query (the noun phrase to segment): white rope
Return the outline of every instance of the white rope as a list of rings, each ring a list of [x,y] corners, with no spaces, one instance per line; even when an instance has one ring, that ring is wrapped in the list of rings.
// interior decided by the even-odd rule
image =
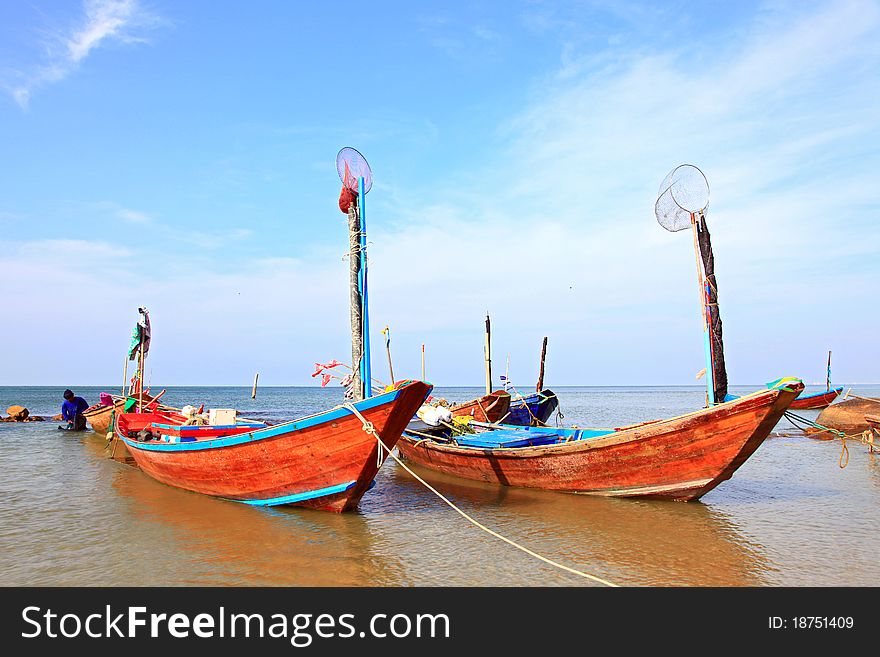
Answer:
[[[465,519],[483,531],[521,551],[550,565],[570,573],[599,583],[609,587],[618,587],[618,585],[602,578],[577,570],[554,561],[535,552],[505,537],[483,525],[462,510],[413,471],[396,455],[385,445],[372,423],[367,421],[359,411],[351,404],[345,402],[342,406],[351,412],[362,421],[362,428],[366,433],[371,434],[378,440],[380,454],[383,448],[388,450],[388,454],[409,474],[433,493]]]

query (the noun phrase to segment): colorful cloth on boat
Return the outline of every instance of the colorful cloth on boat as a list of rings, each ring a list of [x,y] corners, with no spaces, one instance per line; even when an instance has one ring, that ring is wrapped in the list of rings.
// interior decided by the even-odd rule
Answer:
[[[149,317],[149,311],[145,308],[139,308],[143,318],[138,322],[133,329],[128,356],[129,360],[135,360],[143,342],[143,353],[145,357],[148,354],[151,340],[151,325]]]
[[[790,384],[794,384],[794,385],[802,383],[802,380],[796,377],[788,376],[773,381],[766,384],[767,389],[786,388]]]
[[[71,401],[65,400],[62,405],[62,416],[64,420],[71,422],[75,420],[77,414],[82,414],[85,410],[89,408],[89,404],[82,398],[76,395]]]

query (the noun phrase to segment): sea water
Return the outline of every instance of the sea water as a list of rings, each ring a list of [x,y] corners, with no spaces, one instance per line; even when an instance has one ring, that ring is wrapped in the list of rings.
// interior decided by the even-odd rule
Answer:
[[[379,472],[376,486],[365,495],[357,511],[340,515],[287,507],[256,508],[167,487],[135,469],[108,460],[102,435],[57,431],[57,421],[0,424],[0,585],[370,585],[393,586],[458,585],[584,585],[585,581],[536,560],[487,535],[463,520],[390,459]],[[880,462],[864,445],[849,442],[849,465],[840,468],[841,442],[809,439],[783,419],[771,436],[732,477],[695,503],[604,498],[504,487],[453,478],[418,468],[419,474],[483,524],[551,559],[624,585],[880,585]],[[612,426],[674,416],[700,408],[704,393],[700,387],[556,387],[565,424]],[[238,409],[241,414],[277,422],[324,410],[341,402],[339,389],[261,387],[254,401],[246,387],[168,387],[164,403]],[[63,387],[0,387],[0,414],[11,404],[24,404],[35,416],[59,413]],[[480,396],[481,388],[439,388],[434,394],[457,402]],[[74,388],[92,404],[104,388]],[[879,397],[880,386],[855,386],[856,394]],[[733,387],[740,395],[756,387]],[[799,412],[814,419],[817,411]]]

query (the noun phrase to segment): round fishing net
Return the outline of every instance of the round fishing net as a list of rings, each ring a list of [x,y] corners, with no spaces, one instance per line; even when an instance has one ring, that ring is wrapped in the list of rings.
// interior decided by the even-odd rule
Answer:
[[[673,232],[683,230],[691,226],[691,213],[701,213],[707,208],[709,201],[709,187],[707,179],[701,170],[693,165],[683,164],[672,170],[664,179],[658,191],[658,197],[655,203],[655,215],[660,225],[667,230]]]
[[[373,182],[371,168],[361,153],[355,149],[350,147],[345,147],[340,150],[336,157],[337,170],[344,187],[354,192],[358,192],[358,178],[364,177],[364,192],[366,193],[370,191]]]

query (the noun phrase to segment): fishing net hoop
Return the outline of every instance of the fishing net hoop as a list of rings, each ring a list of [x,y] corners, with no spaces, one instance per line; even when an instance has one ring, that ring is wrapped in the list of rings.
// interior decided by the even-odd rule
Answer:
[[[344,187],[356,193],[358,192],[358,178],[364,177],[364,193],[368,192],[372,189],[373,180],[371,168],[362,154],[352,147],[344,147],[338,153],[336,159],[337,172]]]
[[[674,168],[664,179],[660,186],[655,204],[655,216],[659,224],[665,229],[671,232],[681,231],[691,226],[691,215],[703,214],[708,207],[710,191],[708,181],[702,170],[692,164],[683,164]]]

